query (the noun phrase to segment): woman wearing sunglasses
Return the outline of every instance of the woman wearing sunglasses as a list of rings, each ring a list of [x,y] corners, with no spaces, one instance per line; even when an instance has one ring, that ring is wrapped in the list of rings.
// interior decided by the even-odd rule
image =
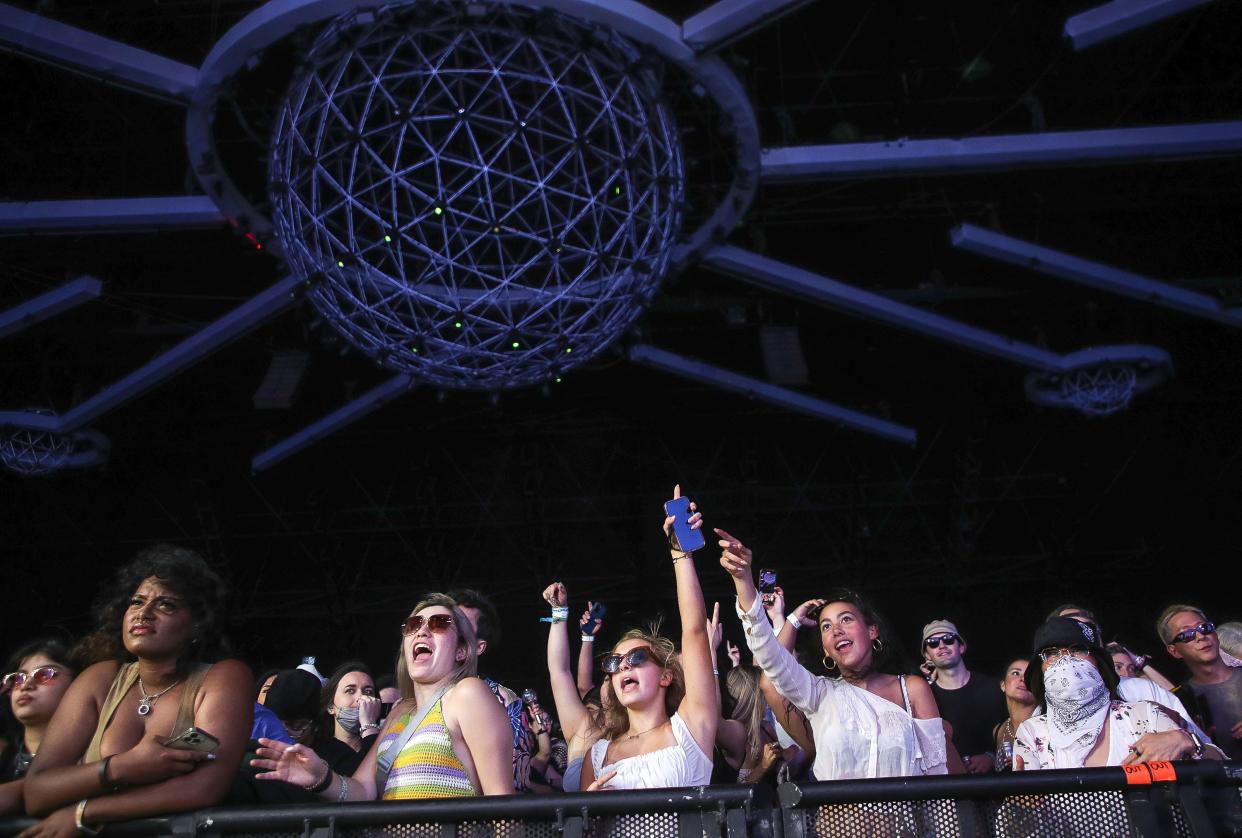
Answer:
[[[15,725],[6,738],[8,746],[0,760],[0,816],[23,812],[23,779],[39,750],[47,728],[65,692],[74,678],[75,668],[66,662],[72,659],[65,646],[57,640],[47,639],[27,644],[16,652],[9,660],[0,690],[7,695]]]
[[[1036,703],[1045,707],[1044,712],[1033,715],[1018,726],[1013,746],[1015,770],[1115,766],[1148,761],[1152,756],[1144,754],[1143,739],[1149,734],[1177,731],[1185,740],[1180,758],[1222,758],[1216,748],[1185,728],[1183,722],[1161,705],[1147,701],[1123,702],[1117,696],[1118,677],[1113,662],[1101,644],[1094,626],[1066,617],[1052,617],[1035,631],[1032,656],[1023,678]]]
[[[858,594],[841,589],[829,594],[812,614],[819,629],[827,677],[811,675],[779,642],[765,614],[752,577],[752,553],[737,538],[722,530],[716,530],[724,549],[720,563],[733,577],[738,599],[738,611],[755,661],[778,691],[806,716],[813,733],[816,752],[813,769],[816,780],[852,779],[946,773],[948,747],[935,701],[926,680],[886,672],[894,653],[880,618]]]
[[[396,677],[402,698],[391,710],[376,746],[369,750],[353,776],[338,774],[309,747],[264,739],[252,766],[265,769],[259,780],[280,780],[301,786],[324,800],[334,802],[414,799],[513,793],[513,736],[508,716],[487,685],[477,677],[477,646],[471,624],[451,598],[443,594],[429,594],[420,601],[401,627],[402,638],[396,665]]]
[[[582,786],[586,791],[708,785],[712,771],[712,754],[720,712],[704,600],[691,552],[682,551],[672,531],[673,518],[665,518],[664,530],[670,542],[681,627],[681,652],[678,656],[672,641],[655,633],[636,629],[626,632],[601,665],[607,677],[604,686],[602,737],[592,747],[583,767]],[[691,503],[689,525],[697,530],[702,524],[702,516]],[[680,486],[674,488],[674,498],[680,498]]]
[[[227,645],[219,628],[224,584],[199,555],[185,548],[159,544],[142,551],[119,571],[96,605],[96,631],[82,642],[82,659],[100,661],[83,670],[67,690],[27,776],[24,794],[27,811],[45,819],[23,835],[63,835],[91,831],[103,823],[208,807],[221,801],[230,789],[253,723],[250,670],[238,660],[225,660]],[[164,743],[193,726],[220,741],[213,753],[169,747]]]

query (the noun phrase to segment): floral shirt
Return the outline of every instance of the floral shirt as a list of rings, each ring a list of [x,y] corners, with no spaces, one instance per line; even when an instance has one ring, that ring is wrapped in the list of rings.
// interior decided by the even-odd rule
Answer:
[[[1145,734],[1181,729],[1183,724],[1160,705],[1149,701],[1126,702],[1114,699],[1110,704],[1105,723],[1109,725],[1109,736],[1107,765],[1119,766],[1126,757],[1132,744]],[[1016,732],[1013,749],[1015,769],[1020,758],[1024,770],[1083,767],[1082,763],[1072,764],[1051,747],[1047,713],[1040,713],[1022,723]]]

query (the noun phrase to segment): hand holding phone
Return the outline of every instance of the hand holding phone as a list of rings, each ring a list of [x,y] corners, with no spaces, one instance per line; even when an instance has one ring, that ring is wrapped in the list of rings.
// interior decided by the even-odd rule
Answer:
[[[674,548],[688,554],[705,546],[704,538],[699,528],[701,524],[701,517],[692,523],[691,518],[698,514],[695,506],[688,497],[681,497],[680,486],[675,486],[673,499],[665,503],[664,508],[667,516],[671,517],[671,530],[670,543]]]
[[[171,739],[164,743],[166,747],[174,749],[212,753],[218,749],[220,744],[219,740],[209,733],[194,727],[190,727]]]

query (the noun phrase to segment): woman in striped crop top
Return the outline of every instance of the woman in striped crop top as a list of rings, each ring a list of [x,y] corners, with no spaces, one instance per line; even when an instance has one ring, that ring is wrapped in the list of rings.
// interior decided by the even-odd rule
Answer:
[[[448,596],[430,593],[419,602],[402,626],[402,640],[395,673],[403,699],[391,711],[383,731],[352,777],[339,776],[309,748],[263,739],[254,766],[267,769],[258,779],[278,779],[301,786],[327,800],[350,801],[396,800],[512,793],[512,733],[508,717],[486,684],[475,676],[478,656],[472,626]]]

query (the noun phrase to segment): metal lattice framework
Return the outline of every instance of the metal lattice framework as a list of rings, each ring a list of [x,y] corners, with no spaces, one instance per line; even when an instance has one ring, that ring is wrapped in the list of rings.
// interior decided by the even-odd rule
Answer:
[[[18,474],[29,476],[50,474],[66,467],[75,451],[75,443],[71,436],[25,428],[6,428],[0,434],[0,459],[6,468]]]
[[[658,73],[628,42],[561,15],[539,15],[504,6],[475,18],[455,4],[385,14],[365,25],[348,15],[327,29],[307,56],[306,69],[290,86],[272,145],[271,182],[275,226],[294,274],[313,279],[310,295],[316,307],[349,342],[386,367],[447,387],[503,389],[549,380],[605,348],[635,319],[660,284],[680,228],[683,164],[675,124],[661,101]]]

